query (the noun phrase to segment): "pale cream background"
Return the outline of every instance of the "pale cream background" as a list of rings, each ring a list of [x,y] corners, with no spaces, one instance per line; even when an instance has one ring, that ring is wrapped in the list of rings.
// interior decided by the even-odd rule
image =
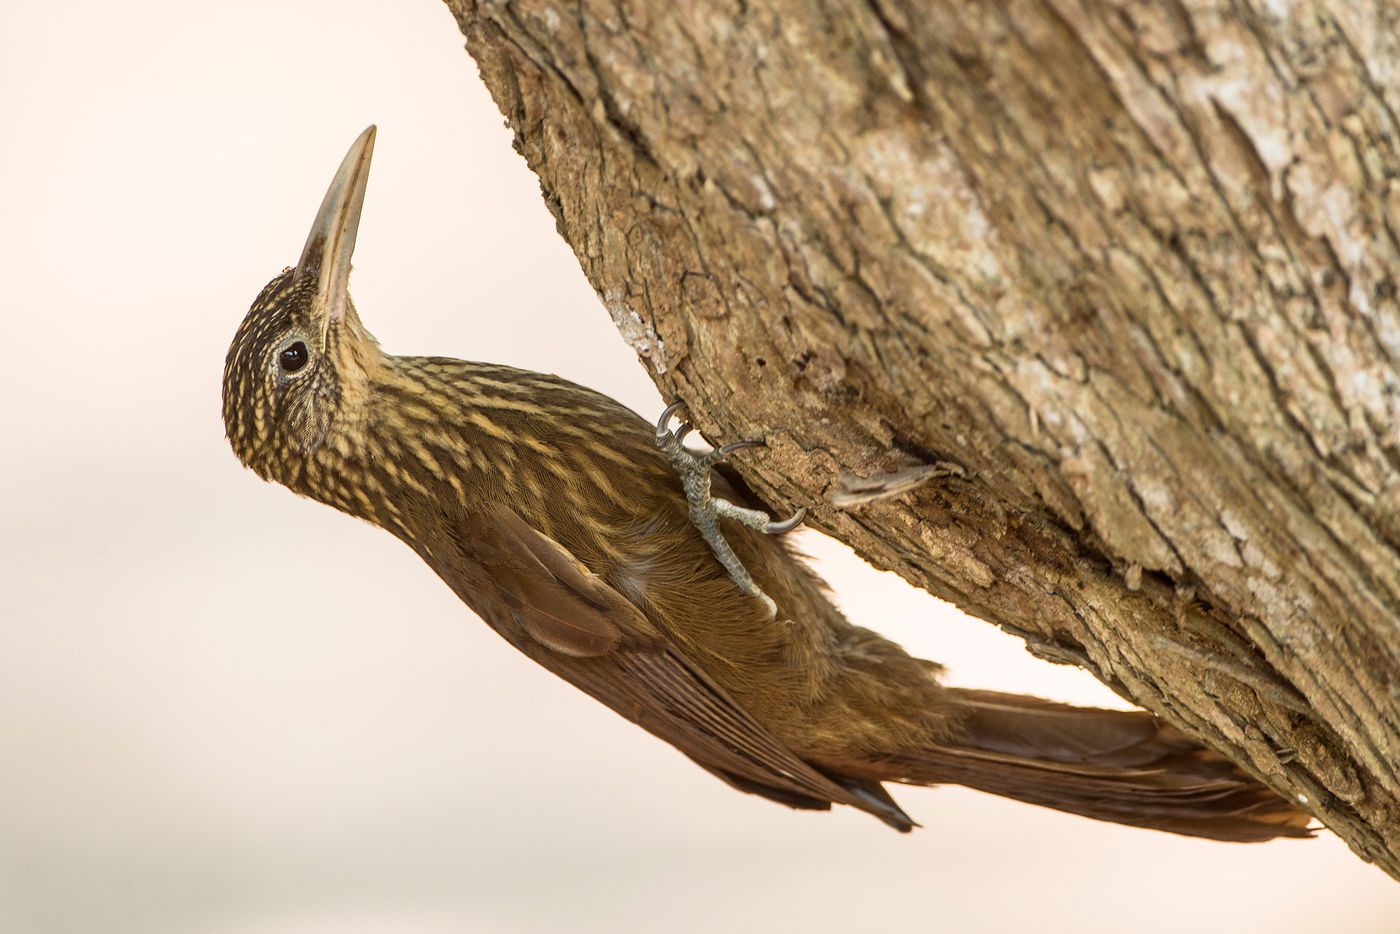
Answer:
[[[905,838],[858,813],[803,814],[733,792],[660,743],[524,660],[470,615],[409,551],[383,533],[260,482],[237,465],[221,436],[219,380],[226,343],[260,285],[295,258],[320,197],[347,145],[372,120],[381,127],[352,288],[365,321],[389,350],[485,358],[564,374],[654,414],[662,404],[571,260],[441,4],[417,2],[7,4],[0,14],[0,296],[5,352],[0,371],[0,933],[319,934],[333,932],[1070,931],[1394,932],[1400,924],[1400,889],[1331,838],[1251,847],[1221,845],[1102,825],[953,789],[896,791],[925,828]],[[850,615],[952,665],[954,680],[1091,702],[1113,698],[1083,674],[1034,662],[1014,641],[872,571],[808,535]]]

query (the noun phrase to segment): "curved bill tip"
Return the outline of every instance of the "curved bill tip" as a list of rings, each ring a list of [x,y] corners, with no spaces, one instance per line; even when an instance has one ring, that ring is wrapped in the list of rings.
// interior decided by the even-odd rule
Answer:
[[[317,303],[325,308],[327,323],[344,317],[348,295],[348,279],[377,130],[376,125],[371,125],[362,132],[349,149],[326,193],[311,229],[296,268],[295,278],[315,277],[317,284]]]

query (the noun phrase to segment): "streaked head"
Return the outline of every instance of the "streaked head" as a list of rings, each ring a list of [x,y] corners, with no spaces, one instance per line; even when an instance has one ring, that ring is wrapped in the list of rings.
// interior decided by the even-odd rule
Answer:
[[[366,370],[378,355],[377,345],[360,323],[348,296],[348,279],[377,128],[369,126],[350,148],[325,196],[297,265],[284,270],[261,291],[239,328],[226,357],[223,386],[223,412],[227,436],[239,459],[265,477],[275,474],[277,464],[287,458],[308,456],[323,444],[344,398],[366,379]]]

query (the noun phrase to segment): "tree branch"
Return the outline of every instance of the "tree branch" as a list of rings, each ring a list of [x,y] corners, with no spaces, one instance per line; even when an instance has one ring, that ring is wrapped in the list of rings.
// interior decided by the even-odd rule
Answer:
[[[878,565],[1022,637],[1038,656],[1084,666],[1122,695],[1181,726],[1306,806],[1363,856],[1400,877],[1400,311],[1395,280],[1400,167],[1400,26],[1388,5],[1292,3],[1284,20],[1269,5],[1007,2],[987,5],[798,0],[759,4],[661,0],[447,0],[563,234],[622,332],[662,387],[714,441],[766,437],[770,448],[736,455],[737,467],[779,512],[808,505],[817,525]],[[837,508],[831,496],[854,489],[865,497]]]

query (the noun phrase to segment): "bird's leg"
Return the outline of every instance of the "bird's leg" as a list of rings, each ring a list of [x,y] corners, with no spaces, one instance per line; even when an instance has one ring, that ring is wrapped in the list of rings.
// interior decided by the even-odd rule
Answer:
[[[659,448],[667,454],[682,481],[689,505],[689,517],[739,589],[765,603],[770,618],[776,616],[776,604],[757,584],[724,538],[719,526],[719,519],[727,518],[768,534],[783,534],[796,528],[805,519],[806,511],[803,507],[787,520],[775,521],[764,511],[745,508],[711,493],[711,467],[738,449],[764,445],[763,441],[742,441],[729,444],[702,455],[694,454],[683,446],[682,440],[693,426],[683,421],[674,433],[668,428],[671,417],[683,407],[683,403],[673,403],[663,411],[656,428],[656,441]]]

